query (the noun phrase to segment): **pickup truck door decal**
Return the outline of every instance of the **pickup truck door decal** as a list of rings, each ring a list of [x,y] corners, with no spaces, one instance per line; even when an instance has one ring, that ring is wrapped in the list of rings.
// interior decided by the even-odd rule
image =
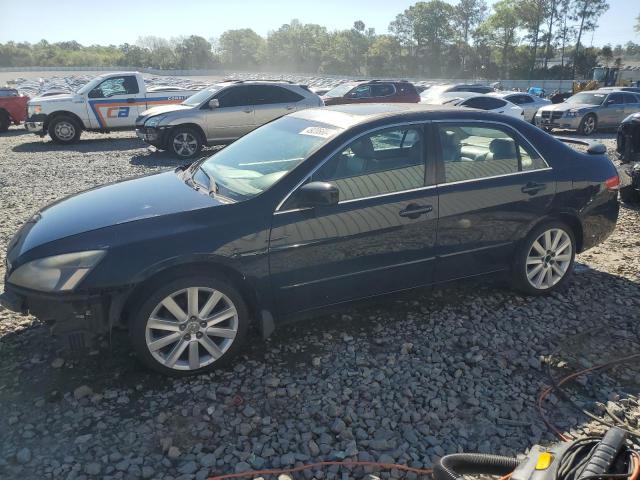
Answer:
[[[89,100],[88,103],[96,118],[100,128],[109,128],[108,122],[108,118],[121,118],[128,117],[132,106],[146,105],[149,107],[157,105],[175,104],[180,103],[189,97],[186,95],[172,95],[167,97],[135,98],[126,100],[120,99],[101,99]],[[137,112],[137,108],[133,111]]]

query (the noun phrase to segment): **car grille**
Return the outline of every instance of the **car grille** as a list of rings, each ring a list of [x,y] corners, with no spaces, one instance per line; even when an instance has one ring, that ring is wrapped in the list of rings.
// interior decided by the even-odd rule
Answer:
[[[550,119],[556,120],[561,118],[563,114],[563,112],[559,111],[542,111],[541,115],[543,119]]]

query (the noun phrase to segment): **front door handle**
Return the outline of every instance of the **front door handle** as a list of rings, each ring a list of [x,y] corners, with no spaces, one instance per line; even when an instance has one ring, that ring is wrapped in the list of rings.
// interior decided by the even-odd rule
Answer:
[[[135,103],[136,101],[137,100],[133,98],[129,98],[125,101],[128,103]]]
[[[427,214],[433,211],[433,207],[430,205],[425,206],[412,203],[398,213],[402,217],[407,217],[411,219],[415,219],[419,218],[422,214]]]
[[[526,185],[521,188],[521,191],[530,195],[534,195],[541,191],[545,190],[548,186],[545,184],[532,182],[528,182]]]

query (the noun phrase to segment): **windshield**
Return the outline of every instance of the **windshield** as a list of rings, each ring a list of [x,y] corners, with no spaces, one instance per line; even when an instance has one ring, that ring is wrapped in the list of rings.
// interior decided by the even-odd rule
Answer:
[[[89,92],[95,86],[101,81],[104,79],[102,77],[98,77],[94,79],[83,85],[83,86],[76,90],[76,93],[81,95]]]
[[[342,97],[348,93],[355,85],[351,84],[342,84],[330,90],[326,93],[325,92],[325,96],[330,97]]]
[[[313,151],[343,130],[338,127],[293,117],[283,117],[253,131],[212,156],[200,166],[215,183],[218,193],[235,201],[245,200],[264,192],[303,161]]]
[[[607,94],[599,93],[593,93],[583,92],[572,96],[567,99],[565,103],[574,104],[601,105],[605,98]]]
[[[197,93],[189,97],[181,103],[183,105],[195,107],[198,106],[211,97],[212,95],[221,90],[222,87],[218,86],[213,86],[200,91]]]

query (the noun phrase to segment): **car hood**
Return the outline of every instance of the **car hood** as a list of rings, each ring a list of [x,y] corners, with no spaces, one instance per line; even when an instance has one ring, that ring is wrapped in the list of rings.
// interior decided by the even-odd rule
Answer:
[[[62,93],[48,96],[37,96],[31,99],[29,103],[34,104],[39,104],[48,103],[46,104],[59,103],[72,102],[77,99],[81,99],[81,97],[77,95],[73,94],[69,94]]]
[[[597,105],[583,104],[570,104],[563,102],[564,103],[553,104],[542,107],[541,110],[548,111],[563,111],[576,110],[589,109],[593,109],[598,107]]]
[[[224,203],[198,191],[185,183],[177,173],[170,171],[115,183],[89,190],[63,199],[46,207],[29,220],[10,243],[8,256],[13,259],[34,248],[52,241],[102,228],[152,217],[216,206]]]
[[[168,113],[177,111],[193,109],[194,107],[189,106],[180,104],[175,104],[171,105],[164,105],[153,107],[142,112],[140,117],[149,117]]]

